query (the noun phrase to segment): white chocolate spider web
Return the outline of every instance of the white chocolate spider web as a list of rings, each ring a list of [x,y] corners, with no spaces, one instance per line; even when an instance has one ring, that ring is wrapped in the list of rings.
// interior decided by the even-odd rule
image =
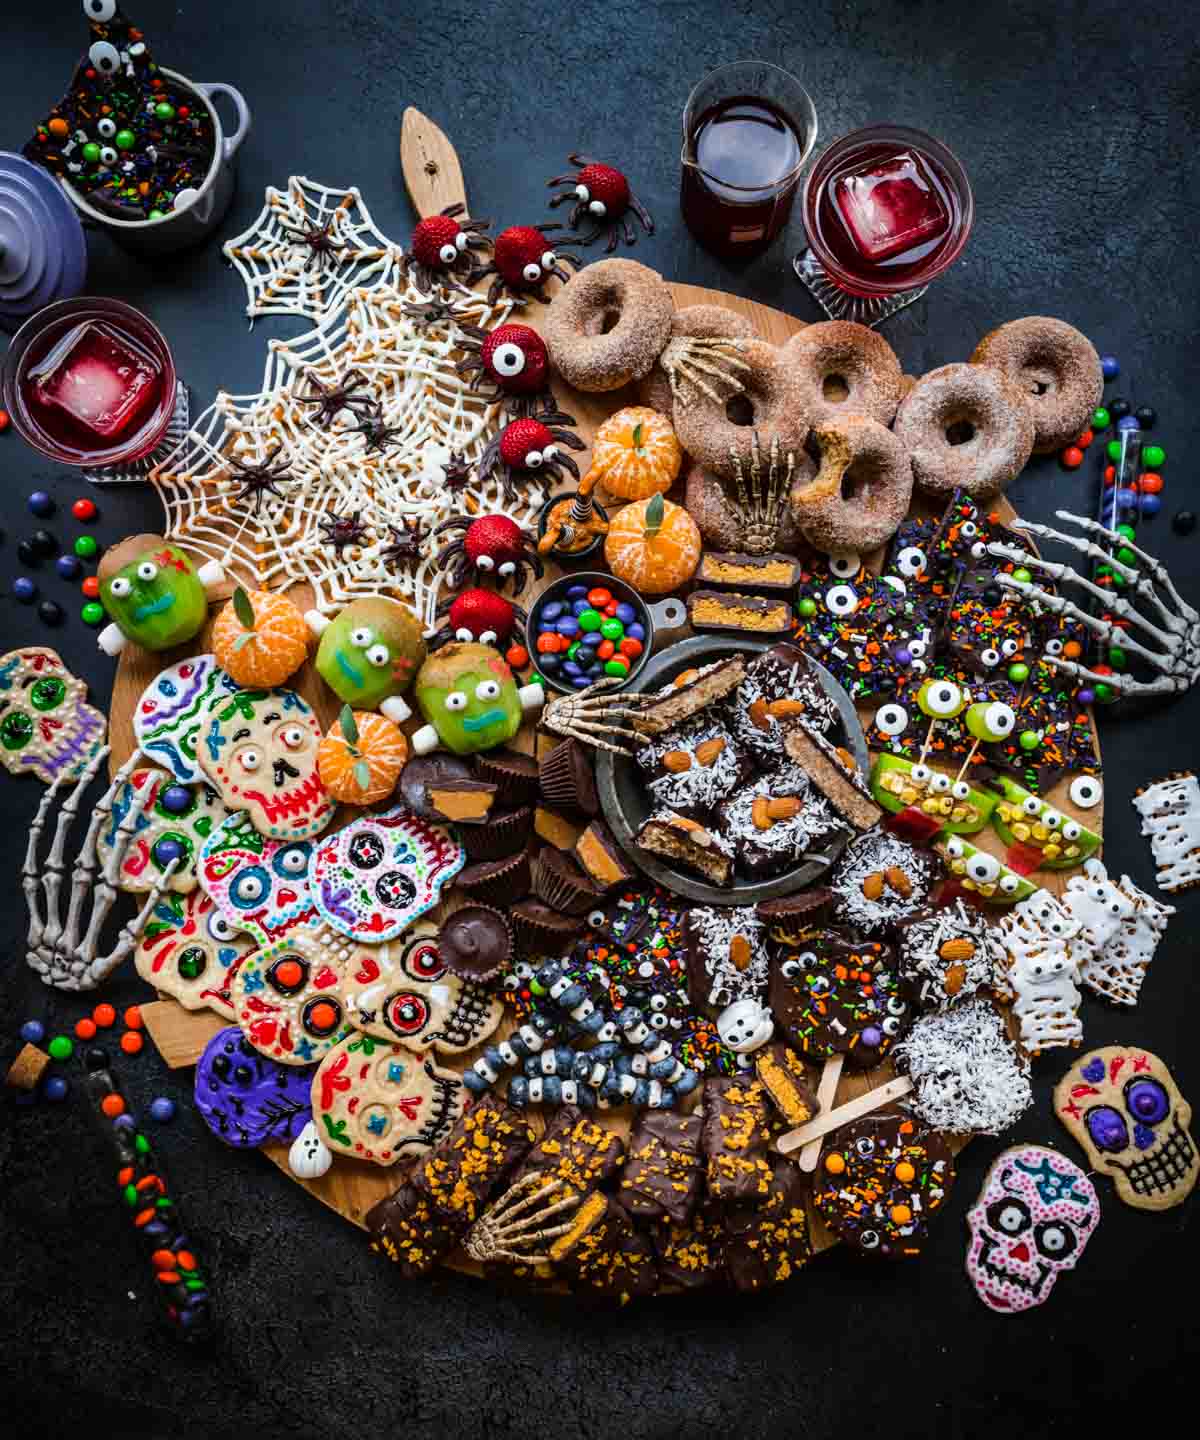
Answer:
[[[245,282],[248,299],[246,313],[251,317],[268,314],[299,314],[317,317],[338,309],[350,292],[395,283],[403,250],[387,238],[374,223],[356,187],[332,189],[301,176],[291,176],[285,192],[270,186],[266,189],[264,207],[248,229],[223,245],[223,252]],[[339,248],[319,254],[302,238],[308,233],[321,230],[328,223],[330,243]]]
[[[151,473],[167,514],[164,534],[189,550],[219,561],[241,582],[256,588],[281,588],[301,580],[313,585],[316,608],[330,614],[358,596],[386,593],[407,601],[426,626],[432,626],[440,582],[434,557],[449,538],[433,539],[436,524],[457,514],[506,514],[523,526],[531,525],[549,492],[532,476],[515,502],[506,502],[498,474],[482,485],[473,480],[456,493],[445,488],[442,464],[453,450],[474,464],[503,419],[498,406],[482,401],[454,371],[461,331],[449,320],[422,329],[404,313],[403,305],[427,303],[430,298],[412,286],[353,291],[343,309],[295,341],[270,341],[261,392],[238,397],[221,392],[180,443]],[[325,427],[299,398],[313,390],[313,380],[335,387],[354,369],[367,381],[358,394],[377,403],[383,424],[398,431],[383,450],[372,451],[347,409]],[[276,495],[264,492],[256,514],[252,496],[238,498],[241,482],[228,457],[253,465],[275,454],[290,472]],[[380,558],[406,517],[428,527],[416,561],[386,562]],[[318,522],[323,518],[357,513],[368,532],[363,544],[336,549],[327,542]],[[463,296],[455,303],[461,317],[487,330],[504,322],[513,307],[506,300],[490,306],[479,296]]]

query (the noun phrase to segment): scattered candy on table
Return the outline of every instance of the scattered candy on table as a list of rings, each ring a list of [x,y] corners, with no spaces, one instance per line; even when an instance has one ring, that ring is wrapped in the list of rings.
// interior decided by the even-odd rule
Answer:
[[[45,518],[51,515],[56,508],[55,501],[46,491],[36,491],[31,493],[28,499],[28,507],[32,514],[40,518]]]
[[[169,1098],[160,1096],[151,1101],[149,1112],[152,1118],[161,1123],[168,1123],[173,1119],[176,1112],[175,1102]]]
[[[21,1025],[19,1033],[22,1040],[29,1044],[40,1045],[45,1036],[45,1028],[42,1022],[35,1020],[28,1020]]]
[[[88,522],[97,518],[98,510],[94,501],[87,497],[83,497],[73,502],[71,509],[74,518],[82,522]]]

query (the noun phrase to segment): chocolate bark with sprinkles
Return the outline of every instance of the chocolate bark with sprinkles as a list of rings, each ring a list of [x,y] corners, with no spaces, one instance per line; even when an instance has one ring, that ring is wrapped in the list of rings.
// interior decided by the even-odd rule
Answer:
[[[568,1192],[582,1196],[611,1180],[620,1169],[625,1153],[625,1144],[620,1136],[598,1124],[576,1107],[567,1105],[559,1108],[554,1114],[545,1132],[524,1157],[513,1177],[514,1184],[530,1172],[539,1172],[562,1183],[564,1194]]]
[[[651,1295],[658,1289],[660,1278],[654,1250],[649,1237],[637,1229],[620,1203],[610,1195],[604,1216],[555,1267],[574,1293],[623,1305],[634,1299]]]
[[[736,1001],[744,999],[765,999],[768,976],[768,958],[764,943],[764,927],[753,907],[716,907],[694,906],[686,915],[684,929],[687,942],[687,987],[693,1004],[711,1012],[719,1012]]]
[[[944,1203],[954,1180],[953,1159],[944,1139],[904,1112],[885,1109],[835,1131],[822,1149],[814,1184],[814,1205],[821,1217],[855,1254],[896,1260],[918,1255],[928,1236],[928,1220]]]
[[[870,1068],[879,1064],[911,1023],[913,1009],[907,987],[899,980],[891,948],[875,940],[856,943],[834,931],[774,926],[768,932],[773,962],[769,993],[770,1007],[790,1046],[810,1064],[816,1064],[841,1053],[853,1067]]]
[[[703,1170],[703,1159],[701,1154],[702,1118],[700,1114],[644,1110],[631,1136],[628,1156],[620,1182],[620,1198],[626,1210],[637,1219],[647,1221],[666,1219],[680,1226],[686,1225],[698,1198]]]
[[[534,1135],[524,1117],[490,1092],[475,1103],[454,1126],[444,1142],[412,1170],[411,1183],[428,1200],[433,1211],[456,1226],[460,1234],[476,1221],[490,1199],[533,1143]]]
[[[725,1251],[728,1237],[725,1227],[725,1206],[719,1202],[707,1201],[696,1210],[689,1224],[666,1224],[660,1227],[655,1238],[660,1270],[663,1281],[686,1290],[699,1289],[726,1282]]]
[[[735,1202],[757,1202],[767,1195],[772,1173],[766,1159],[771,1135],[769,1102],[762,1082],[746,1073],[733,1076],[706,1079],[703,1090],[703,1143],[706,1160],[706,1189],[710,1199]]]

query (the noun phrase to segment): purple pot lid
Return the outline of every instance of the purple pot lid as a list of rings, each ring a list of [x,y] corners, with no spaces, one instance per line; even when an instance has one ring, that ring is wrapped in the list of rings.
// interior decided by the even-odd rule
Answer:
[[[0,325],[13,329],[30,315],[53,301],[77,296],[83,288],[87,264],[86,243],[77,213],[57,182],[45,171],[16,153],[0,151]]]
[[[197,1108],[208,1126],[222,1142],[238,1148],[253,1148],[272,1142],[290,1143],[312,1118],[310,1095],[315,1066],[282,1065],[254,1049],[235,1025],[219,1031],[208,1043],[196,1067],[194,1094]]]

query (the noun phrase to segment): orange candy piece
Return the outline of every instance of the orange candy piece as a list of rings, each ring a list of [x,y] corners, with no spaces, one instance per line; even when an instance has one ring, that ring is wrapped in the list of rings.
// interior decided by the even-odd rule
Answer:
[[[127,1031],[121,1036],[120,1043],[121,1050],[128,1055],[135,1055],[141,1051],[144,1043],[141,1034],[136,1031]]]
[[[102,1028],[109,1028],[116,1022],[116,1009],[110,1004],[105,1002],[97,1005],[93,1010],[92,1018],[96,1025]]]
[[[97,1027],[93,1020],[86,1018],[78,1020],[74,1028],[74,1032],[77,1038],[84,1040],[90,1040],[97,1034]]]
[[[139,1030],[143,1028],[143,1022],[139,1005],[135,1005],[126,1008],[123,1017],[124,1023],[128,1029],[135,1030]]]
[[[101,1098],[100,1107],[103,1114],[110,1118],[114,1118],[122,1114],[125,1109],[124,1101],[119,1094],[111,1093]]]
[[[245,595],[252,611],[253,625],[249,629],[238,616],[236,600],[222,608],[214,625],[211,644],[219,666],[240,686],[268,688],[283,684],[307,659],[308,631],[303,614],[295,603],[281,593],[258,590]]]
[[[915,1169],[912,1164],[906,1161],[901,1161],[894,1168],[894,1173],[897,1179],[903,1183],[911,1183],[915,1178]]]
[[[342,803],[357,805],[371,805],[391,795],[408,757],[408,741],[399,727],[382,715],[368,711],[354,711],[353,728],[358,737],[352,741],[346,736],[341,716],[336,720],[318,747],[317,762],[320,779],[331,796]]]
[[[824,1165],[827,1172],[831,1174],[838,1175],[843,1174],[846,1168],[846,1163],[843,1156],[835,1152],[828,1155],[825,1160]]]

